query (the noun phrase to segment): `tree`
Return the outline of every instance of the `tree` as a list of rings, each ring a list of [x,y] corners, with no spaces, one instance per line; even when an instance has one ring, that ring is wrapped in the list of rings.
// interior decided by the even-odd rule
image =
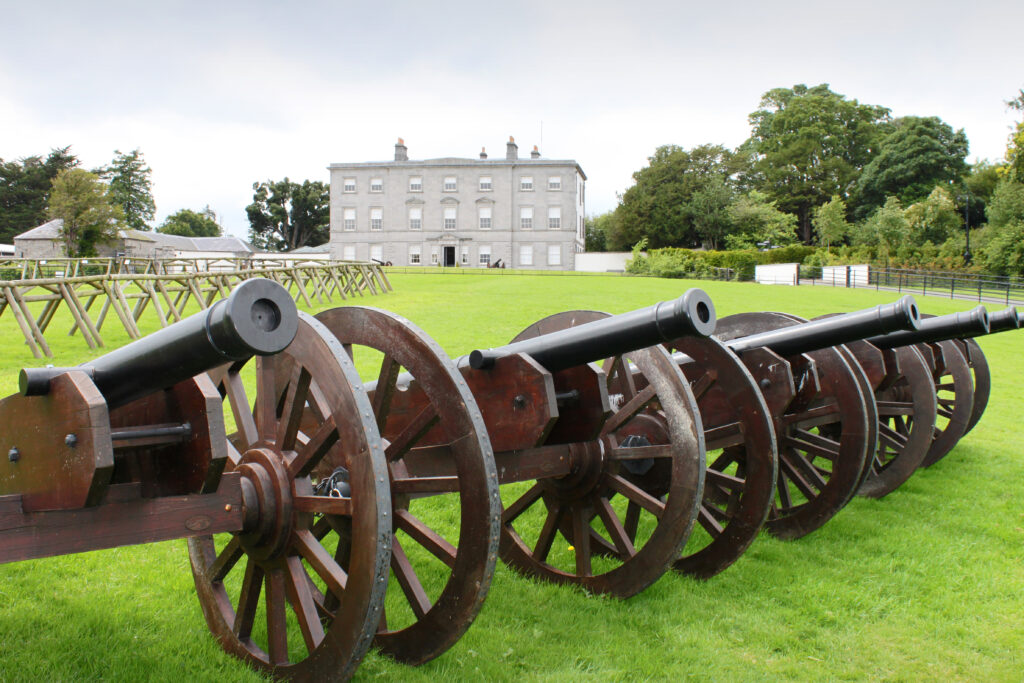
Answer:
[[[1012,181],[1024,184],[1024,121],[1017,123],[1010,137],[1006,155],[1007,164],[1005,168],[1006,177]],[[1019,112],[1024,112],[1024,89],[1021,89],[1017,97],[1006,102],[1008,107]]]
[[[101,177],[109,181],[109,194],[111,202],[121,207],[127,227],[136,230],[147,231],[151,229],[147,221],[153,221],[155,213],[155,203],[152,195],[151,180],[151,169],[146,165],[142,153],[138,148],[127,154],[122,154],[119,150],[115,150],[115,156],[110,166],[102,169]]]
[[[167,234],[189,237],[216,237],[222,234],[221,228],[212,216],[208,206],[204,212],[197,212],[187,209],[182,209],[168,217],[161,226],[157,228],[157,232]]]
[[[45,160],[38,156],[30,156],[17,161],[5,162],[0,158],[0,243],[11,243],[15,236],[40,225],[47,220],[47,204],[54,179],[61,170],[77,167],[80,161],[69,152],[70,146],[52,150]]]
[[[779,210],[776,203],[759,191],[753,190],[747,194],[739,196],[728,208],[731,227],[731,231],[726,237],[725,244],[727,249],[750,249],[765,246],[786,246],[796,241],[796,216]]]
[[[846,218],[847,207],[845,203],[838,195],[834,195],[831,200],[816,208],[813,215],[812,222],[818,237],[819,244],[828,250],[831,245],[838,245],[850,232],[851,227]]]
[[[942,185],[933,189],[926,199],[913,204],[906,209],[905,213],[910,229],[910,239],[913,244],[920,245],[929,240],[933,244],[942,244],[962,227],[963,221],[947,190]]]
[[[854,188],[853,215],[855,219],[863,219],[884,203],[886,197],[895,196],[906,206],[926,198],[936,185],[956,183],[969,170],[965,160],[968,152],[968,141],[963,128],[957,131],[937,117],[923,117],[909,116],[900,118],[885,126],[887,132],[880,142],[878,154],[865,166]]]
[[[1000,179],[1000,171],[1003,167],[986,160],[981,160],[971,166],[968,172],[963,179],[965,191],[957,194],[956,201],[964,212],[971,227],[980,226],[985,220],[986,208]]]
[[[695,247],[704,236],[717,242],[722,214],[707,219],[701,212],[711,207],[720,213],[722,193],[730,191],[734,179],[742,167],[742,159],[720,145],[701,145],[688,151],[672,144],[657,148],[646,167],[632,174],[636,183],[622,195],[607,234],[607,245],[610,250],[627,250],[645,236],[651,248],[671,246]]]
[[[255,247],[275,250],[292,250],[307,245],[316,246],[329,241],[329,186],[319,181],[304,181],[302,185],[292,182],[287,177],[281,181],[258,182],[253,184],[253,203],[245,207],[250,224],[249,239]]]
[[[884,204],[862,224],[856,227],[852,232],[853,241],[859,244],[877,245],[881,256],[893,254],[906,243],[910,232],[910,226],[907,220],[902,206],[897,198],[889,197]]]
[[[744,146],[756,154],[753,180],[756,186],[778,202],[779,208],[797,216],[802,239],[809,244],[812,236],[811,211],[835,195],[847,196],[862,168],[869,162],[880,131],[879,124],[889,120],[889,109],[880,106],[864,105],[833,92],[824,83],[810,88],[801,84],[790,89],[778,88],[763,94],[759,109],[748,116],[753,132]]]
[[[60,171],[54,180],[49,201],[49,217],[63,220],[61,231],[66,256],[80,257],[96,255],[95,244],[116,239],[118,224],[123,218],[120,207],[110,203],[107,186],[101,182],[98,176],[81,169],[70,169]]]
[[[1024,223],[1024,183],[1019,183],[1008,180],[1002,180],[996,187],[987,208],[987,214],[989,226],[999,228],[1014,222]]]
[[[733,199],[733,191],[728,186],[724,177],[712,176],[705,185],[692,194],[689,211],[693,225],[705,248],[716,250],[729,232],[732,226],[731,216],[729,212],[729,207]]]
[[[590,252],[602,252],[607,251],[607,233],[613,218],[612,212],[608,212],[595,216],[590,216],[585,219],[585,251]]]

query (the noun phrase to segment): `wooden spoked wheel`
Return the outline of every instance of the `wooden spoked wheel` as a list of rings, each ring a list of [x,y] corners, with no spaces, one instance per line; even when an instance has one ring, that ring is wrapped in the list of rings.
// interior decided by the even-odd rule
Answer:
[[[934,432],[934,439],[922,463],[925,468],[941,460],[959,441],[966,432],[974,407],[974,389],[972,373],[961,347],[955,340],[948,340],[929,345],[935,361],[933,368],[934,389],[937,399],[937,419]]]
[[[316,316],[351,354],[365,377],[376,381],[368,386],[373,418],[384,439],[395,531],[392,543],[390,590],[374,644],[385,653],[408,664],[419,664],[442,654],[466,631],[481,608],[492,579],[498,549],[500,504],[494,458],[481,413],[461,374],[443,350],[421,330],[402,317],[379,309],[350,306],[325,311]],[[325,473],[338,464],[330,456],[324,460]]]
[[[558,583],[578,585],[591,592],[627,598],[641,591],[660,577],[678,557],[691,531],[701,501],[705,464],[704,440],[698,410],[685,378],[663,347],[653,347],[606,360],[603,380],[612,410],[595,439],[559,447],[556,443],[523,453],[523,457],[543,456],[545,448],[567,452],[573,466],[570,474],[503,486],[501,557],[511,567],[527,575]],[[546,318],[521,333],[514,342],[572,326],[571,319],[582,312],[568,312]],[[660,479],[665,495],[652,495],[633,482],[633,473],[654,466],[665,469]],[[633,380],[634,367],[649,383],[641,388]]]
[[[991,374],[985,355],[976,340],[972,339],[958,340],[969,366],[972,370],[974,393],[972,411],[964,434],[971,431],[981,418],[987,405],[991,390]]]
[[[797,395],[783,414],[774,416],[779,450],[779,466],[776,494],[765,528],[778,537],[786,539],[799,538],[819,528],[838,513],[855,494],[862,481],[868,455],[875,447],[877,419],[869,418],[868,401],[874,400],[864,394],[866,383],[838,349],[828,348],[803,355],[813,361],[813,368],[798,356],[791,358]],[[788,315],[772,313],[743,313],[719,319],[714,336],[723,341],[755,333],[794,325],[798,322]],[[814,371],[821,385],[817,393],[807,390]]]
[[[227,442],[231,469],[242,474],[244,529],[238,534],[189,538],[190,559],[199,598],[208,625],[224,649],[257,668],[281,677],[305,680],[343,680],[349,678],[370,645],[383,611],[386,574],[391,552],[390,498],[382,443],[357,372],[339,342],[311,316],[300,312],[298,332],[292,344],[279,355],[256,358],[210,373],[225,398],[225,422],[233,420],[238,432]],[[342,498],[315,495],[311,471],[327,456],[346,465],[350,491]],[[328,518],[350,530],[344,545],[325,542],[314,530]],[[304,409],[312,404],[326,419],[312,432],[302,426]],[[324,608],[332,600],[334,609]]]

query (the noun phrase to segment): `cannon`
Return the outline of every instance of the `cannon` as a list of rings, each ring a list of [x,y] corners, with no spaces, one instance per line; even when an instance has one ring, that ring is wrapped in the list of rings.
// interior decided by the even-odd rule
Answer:
[[[660,344],[671,338],[708,336],[715,326],[714,306],[705,293],[693,289],[682,297],[595,323],[578,335],[573,331],[474,352],[453,362],[420,330],[402,317],[373,308],[349,306],[325,311],[317,316],[364,373],[364,390],[385,444],[395,533],[391,556],[391,588],[375,643],[386,655],[416,665],[444,653],[466,630],[481,607],[497,555],[518,571],[552,582],[577,585],[596,593],[629,598],[654,582],[676,558],[693,525],[701,495],[704,467],[703,432],[688,384]],[[621,474],[632,462],[654,458],[666,462],[665,495],[657,499],[634,486]],[[653,379],[645,393],[624,395],[613,388],[621,373],[592,363],[611,356],[615,367],[628,368],[631,361]],[[663,415],[664,441],[638,445],[633,437],[646,419],[642,409],[650,407]],[[614,553],[590,546],[590,524],[603,526]],[[321,479],[345,466],[329,455],[322,464]],[[314,431],[322,419],[307,409],[303,428]],[[344,540],[345,529],[323,529],[319,538]],[[486,434],[486,448],[472,450],[470,433]]]
[[[390,502],[384,448],[375,423],[363,417],[372,410],[353,365],[341,346],[314,318],[299,312],[283,287],[266,279],[249,280],[205,311],[78,367],[26,369],[18,380],[21,391],[0,401],[0,440],[8,457],[0,463],[0,561],[7,562],[186,537],[198,596],[209,627],[223,647],[255,667],[283,677],[331,680],[349,676],[369,647],[381,617],[390,552]],[[347,466],[348,494],[344,499],[317,494],[310,473],[327,453],[337,453]],[[318,540],[315,519],[342,519],[348,531],[344,562]],[[308,435],[301,430],[300,417],[308,407],[324,416],[322,428]],[[325,627],[316,606],[333,599],[332,621]],[[301,635],[288,635],[289,608]]]

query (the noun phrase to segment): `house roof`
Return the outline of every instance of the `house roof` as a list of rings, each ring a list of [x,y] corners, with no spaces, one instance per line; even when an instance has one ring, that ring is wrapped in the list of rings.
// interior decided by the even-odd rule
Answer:
[[[63,219],[54,219],[14,237],[17,240],[33,239],[46,240],[60,239],[60,233],[63,223]]]

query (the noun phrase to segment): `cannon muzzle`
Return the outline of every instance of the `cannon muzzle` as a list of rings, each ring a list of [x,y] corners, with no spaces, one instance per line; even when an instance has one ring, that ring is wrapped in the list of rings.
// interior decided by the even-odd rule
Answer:
[[[880,348],[893,348],[915,344],[936,342],[960,338],[970,338],[990,333],[989,316],[984,306],[979,306],[969,311],[923,319],[917,330],[900,331],[868,338],[867,341]]]
[[[48,394],[51,379],[70,370],[85,371],[103,395],[109,407],[116,407],[171,386],[228,362],[242,360],[255,355],[270,355],[280,352],[290,344],[297,332],[298,318],[295,302],[281,284],[267,279],[252,279],[241,284],[225,299],[220,300],[205,310],[82,365],[71,368],[22,368],[19,378],[20,393],[25,396]]]
[[[899,330],[916,330],[921,323],[915,300],[908,295],[893,303],[813,321],[794,326],[751,335],[725,342],[736,354],[755,348],[768,348],[781,356],[790,356],[852,342],[874,335],[880,335]]]
[[[490,349],[472,351],[469,357],[470,366],[475,369],[491,368],[498,358],[518,353],[527,354],[547,370],[553,372],[652,346],[686,336],[708,336],[714,331],[716,320],[715,309],[709,296],[701,289],[691,289],[678,299],[606,318],[556,332]]]

